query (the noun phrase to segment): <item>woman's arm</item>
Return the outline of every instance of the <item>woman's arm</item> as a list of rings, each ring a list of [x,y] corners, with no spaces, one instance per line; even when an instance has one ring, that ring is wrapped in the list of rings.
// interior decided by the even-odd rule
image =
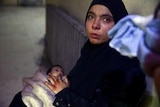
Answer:
[[[70,90],[69,88],[66,88],[64,89],[56,95],[56,98],[53,104],[54,106],[59,107],[57,106],[62,107],[76,107],[74,106],[79,107],[99,107],[100,105],[99,106],[96,100],[92,102],[90,102],[84,99],[78,95],[77,95],[71,91]],[[107,107],[106,105],[105,107]]]
[[[54,106],[59,107],[73,107],[71,106],[76,107],[74,106],[79,107],[108,107],[106,98],[104,98],[101,96],[97,97],[97,100],[91,101],[89,101],[81,97],[79,96],[81,95],[77,95],[69,89],[69,83],[67,78],[65,76],[63,80],[62,80],[60,76],[58,79],[57,79],[53,77],[50,77],[48,78],[49,82],[45,82],[45,85],[51,89],[55,94],[56,92],[56,98],[53,104]]]

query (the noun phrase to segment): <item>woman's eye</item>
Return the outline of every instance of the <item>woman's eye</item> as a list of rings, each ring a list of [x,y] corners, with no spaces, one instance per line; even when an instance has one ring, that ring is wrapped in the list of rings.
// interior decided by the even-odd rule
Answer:
[[[112,20],[108,18],[104,18],[105,23],[106,22],[110,22]]]
[[[87,19],[93,19],[94,18],[93,15],[89,15],[88,14]]]
[[[113,21],[113,18],[111,17],[106,17],[102,20],[104,20],[104,22],[108,23]]]

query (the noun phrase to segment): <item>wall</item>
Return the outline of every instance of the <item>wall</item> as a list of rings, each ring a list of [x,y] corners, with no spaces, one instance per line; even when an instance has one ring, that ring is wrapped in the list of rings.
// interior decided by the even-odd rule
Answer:
[[[46,3],[49,4],[53,4],[61,8],[67,12],[69,14],[73,16],[78,20],[83,23],[84,18],[90,2],[90,0],[46,0]]]
[[[131,13],[135,13],[143,15],[148,15],[152,13],[153,12],[156,5],[159,1],[160,0],[123,0],[126,5],[126,7],[130,14]]]
[[[80,55],[80,51],[86,40],[86,35],[84,28],[84,26],[82,25],[76,20],[72,17],[65,13],[65,12],[58,8],[56,8],[52,5],[47,4],[46,7],[46,12],[47,10],[46,17],[46,24],[45,47],[45,51],[49,60],[53,65],[58,64],[62,65],[65,70],[66,75],[72,69]]]
[[[46,0],[46,4],[53,4],[57,6],[59,6],[59,2],[62,0]]]
[[[20,5],[20,4],[22,0],[0,0],[0,5],[5,5],[9,6],[7,5],[11,6],[15,6]],[[43,1],[43,5],[47,4],[44,2],[47,0],[41,0]],[[27,1],[31,1],[33,0],[29,0]],[[54,0],[52,0],[52,1],[53,1]]]
[[[1,0],[1,2],[0,3],[4,5],[17,5],[18,1],[19,0]]]

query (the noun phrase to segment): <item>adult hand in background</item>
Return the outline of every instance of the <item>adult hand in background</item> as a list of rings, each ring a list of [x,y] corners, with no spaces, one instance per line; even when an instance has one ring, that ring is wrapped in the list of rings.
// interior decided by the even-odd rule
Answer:
[[[153,79],[155,84],[156,90],[158,95],[160,95],[160,66],[154,70],[153,75]]]

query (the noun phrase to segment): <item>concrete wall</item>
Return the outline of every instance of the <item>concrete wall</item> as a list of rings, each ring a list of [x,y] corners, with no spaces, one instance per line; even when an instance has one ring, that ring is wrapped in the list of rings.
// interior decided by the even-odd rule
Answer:
[[[19,0],[0,0],[0,4],[5,5],[17,5],[18,1]]]
[[[0,5],[5,5],[6,6],[6,5],[8,6],[9,5],[9,6],[17,6],[20,5],[21,1],[23,1],[23,0],[0,0]],[[46,0],[42,0],[44,6],[47,3],[45,2]],[[31,2],[32,0],[25,0],[29,2]],[[34,1],[34,0],[33,0]]]
[[[92,0],[45,0],[50,4],[54,4],[63,9],[70,14],[80,21],[83,22],[84,22],[84,17],[85,19],[86,12],[88,8],[89,4]],[[155,6],[159,0],[123,0],[129,13],[135,13],[143,15],[148,15],[152,13],[154,9]]]
[[[80,55],[80,51],[86,40],[86,34],[84,28],[85,27],[72,17],[65,13],[65,12],[58,8],[56,8],[52,5],[48,5],[47,3],[46,8],[46,12],[47,10],[46,17],[46,24],[45,47],[45,51],[49,60],[53,65],[58,64],[62,65],[65,70],[66,75],[72,69]]]
[[[126,7],[129,13],[135,13],[143,15],[147,15],[152,14],[156,5],[159,1],[160,0],[123,0],[126,5]]]

